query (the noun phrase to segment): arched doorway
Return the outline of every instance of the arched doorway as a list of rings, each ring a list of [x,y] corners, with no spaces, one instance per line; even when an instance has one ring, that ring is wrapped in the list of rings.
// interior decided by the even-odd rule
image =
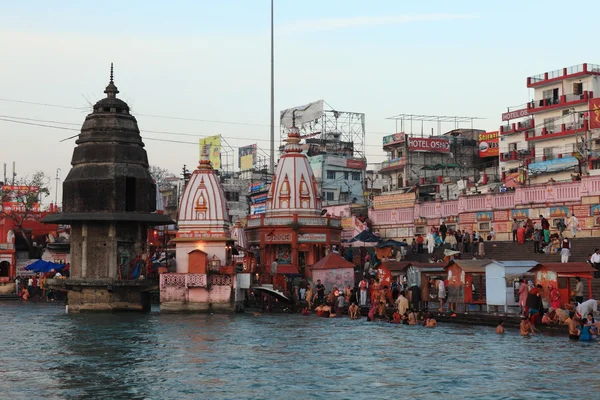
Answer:
[[[10,271],[10,263],[7,261],[3,261],[1,262],[0,263],[0,277],[9,277]]]

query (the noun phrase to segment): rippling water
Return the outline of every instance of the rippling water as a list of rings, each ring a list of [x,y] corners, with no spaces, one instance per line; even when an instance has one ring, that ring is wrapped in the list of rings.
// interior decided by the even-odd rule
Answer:
[[[391,398],[436,399],[503,399],[524,398],[565,399],[584,389],[587,394],[598,393],[600,382],[595,375],[599,344],[571,343],[563,337],[522,338],[514,331],[498,337],[491,328],[448,325],[431,330],[422,327],[351,321],[347,318],[329,319],[296,315],[235,315],[111,314],[65,315],[63,307],[56,305],[0,302],[0,318],[4,346],[0,353],[1,398],[111,398],[288,399],[301,400],[309,398],[336,399],[387,399]]]

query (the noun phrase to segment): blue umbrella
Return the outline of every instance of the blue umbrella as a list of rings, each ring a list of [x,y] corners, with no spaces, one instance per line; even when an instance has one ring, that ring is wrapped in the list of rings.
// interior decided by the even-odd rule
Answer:
[[[63,264],[59,264],[51,262],[44,261],[40,259],[29,265],[24,269],[26,270],[38,273],[45,273],[49,272],[54,269],[55,271],[62,270],[67,265]]]

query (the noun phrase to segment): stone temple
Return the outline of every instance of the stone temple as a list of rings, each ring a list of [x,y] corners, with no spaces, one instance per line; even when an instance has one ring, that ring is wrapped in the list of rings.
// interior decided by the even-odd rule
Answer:
[[[93,105],[93,112],[87,116],[84,122],[73,153],[71,169],[63,184],[63,213],[48,215],[43,222],[69,224],[71,228],[71,274],[68,279],[55,280],[52,284],[68,290],[68,312],[114,310],[150,310],[148,291],[157,288],[154,283],[140,278],[134,271],[146,253],[147,231],[149,226],[174,223],[167,217],[156,213],[156,186],[149,172],[148,159],[135,117],[130,114],[129,106],[116,96],[119,92],[114,83],[111,64],[110,81],[104,92],[107,96]]]

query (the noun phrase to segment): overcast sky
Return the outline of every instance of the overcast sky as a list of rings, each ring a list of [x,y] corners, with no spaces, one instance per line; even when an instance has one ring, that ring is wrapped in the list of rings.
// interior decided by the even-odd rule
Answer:
[[[20,2],[0,0],[0,163],[8,163],[9,177],[15,160],[18,177],[42,170],[53,179],[59,167],[61,183],[68,173],[75,139],[60,141],[76,134],[92,104],[101,98],[108,82],[110,61],[115,63],[115,82],[139,123],[151,163],[178,173],[184,164],[195,168],[198,157],[197,137],[219,134],[234,148],[255,143],[267,153],[269,149],[269,0],[176,1],[111,1],[94,2],[29,0]],[[400,113],[485,117],[474,127],[496,131],[506,107],[524,104],[532,95],[526,87],[526,76],[586,62],[600,64],[600,58],[591,58],[595,51],[592,29],[597,23],[596,14],[558,1],[432,1],[422,2],[362,0],[305,0],[301,2],[276,0],[275,19],[275,97],[276,111],[322,99],[336,109],[366,113],[368,163],[382,162],[386,155],[381,149],[381,137],[396,131],[394,123],[384,118]],[[62,129],[11,122],[7,120],[66,128]],[[181,141],[191,143],[172,143],[150,139]]]

